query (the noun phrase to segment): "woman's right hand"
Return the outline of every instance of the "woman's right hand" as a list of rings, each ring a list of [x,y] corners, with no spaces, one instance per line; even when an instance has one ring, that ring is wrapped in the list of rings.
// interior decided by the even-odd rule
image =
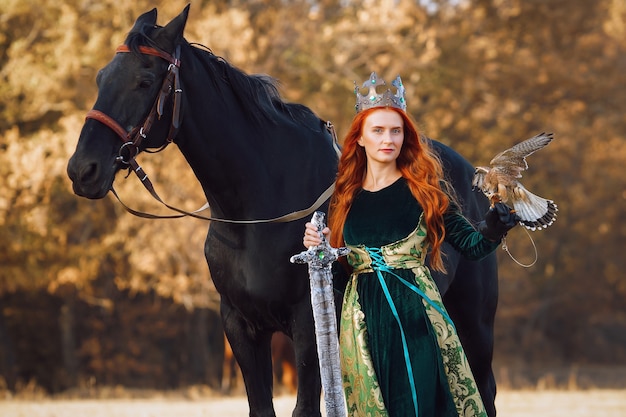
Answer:
[[[304,246],[308,249],[308,248],[320,245],[322,242],[318,232],[317,227],[310,222],[305,223],[305,231],[303,239]],[[323,235],[324,235],[326,240],[329,241],[331,232],[329,228],[325,227],[322,231]]]

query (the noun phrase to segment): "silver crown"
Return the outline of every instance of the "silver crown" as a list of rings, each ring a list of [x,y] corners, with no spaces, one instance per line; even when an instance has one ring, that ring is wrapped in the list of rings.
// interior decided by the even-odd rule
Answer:
[[[354,82],[355,86],[356,103],[355,108],[357,113],[369,108],[380,107],[391,107],[398,108],[402,110],[406,110],[405,91],[400,76],[397,76],[391,85],[396,88],[396,94],[392,93],[391,89],[386,89],[382,94],[378,94],[377,87],[386,85],[384,80],[378,78],[376,73],[372,72],[369,80],[363,83],[362,88],[368,89],[368,94],[362,95],[356,81]]]

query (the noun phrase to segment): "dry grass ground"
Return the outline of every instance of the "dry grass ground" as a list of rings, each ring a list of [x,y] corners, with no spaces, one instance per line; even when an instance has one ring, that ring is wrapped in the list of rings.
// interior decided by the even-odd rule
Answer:
[[[150,399],[56,400],[45,399],[37,400],[10,400],[0,401],[0,416],[5,417],[178,417],[244,417],[249,414],[245,397],[200,397],[193,399],[176,398],[156,396]],[[581,417],[585,416],[626,417],[626,390],[545,391],[514,391],[504,390],[497,395],[498,417]],[[275,399],[275,406],[277,417],[289,417],[296,400],[291,396],[280,396]]]

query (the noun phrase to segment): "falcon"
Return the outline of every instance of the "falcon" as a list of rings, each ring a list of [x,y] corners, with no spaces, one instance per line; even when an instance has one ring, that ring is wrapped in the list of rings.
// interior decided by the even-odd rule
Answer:
[[[490,167],[476,167],[473,179],[473,187],[483,192],[490,200],[492,205],[498,202],[507,203],[512,206],[516,213],[520,218],[520,224],[532,231],[544,229],[553,224],[556,218],[557,206],[553,201],[538,196],[528,191],[518,180],[522,177],[521,172],[529,168],[525,158],[548,145],[553,139],[553,133],[541,133],[533,137],[517,144],[495,156],[490,163]]]

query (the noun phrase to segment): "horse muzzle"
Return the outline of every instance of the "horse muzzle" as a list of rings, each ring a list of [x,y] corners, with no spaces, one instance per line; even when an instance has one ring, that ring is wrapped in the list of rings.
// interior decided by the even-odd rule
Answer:
[[[73,192],[79,196],[91,199],[100,199],[106,196],[112,185],[117,169],[117,163],[107,169],[99,163],[95,161],[82,161],[74,156],[69,161],[67,169],[68,176],[72,182]]]

